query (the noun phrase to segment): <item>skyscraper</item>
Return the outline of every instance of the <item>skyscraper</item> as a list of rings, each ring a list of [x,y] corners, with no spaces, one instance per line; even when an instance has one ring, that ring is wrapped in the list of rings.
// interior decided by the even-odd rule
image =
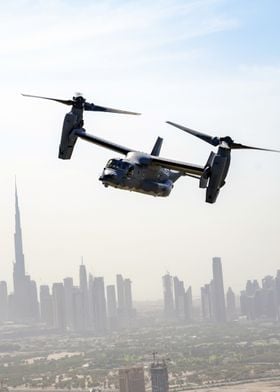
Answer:
[[[84,332],[86,329],[86,325],[85,310],[84,305],[85,307],[84,296],[82,292],[79,287],[75,287],[74,286],[72,295],[73,311],[73,327],[75,331]]]
[[[110,285],[108,286],[107,287],[107,307],[108,321],[108,325],[110,330],[114,330],[117,328],[118,324],[118,320],[117,305],[115,287],[114,285]]]
[[[192,294],[192,290],[191,286],[189,286],[185,293],[184,300],[184,317],[186,321],[191,321],[193,317],[193,311]]]
[[[65,318],[66,324],[69,328],[71,331],[74,327],[74,323],[73,316],[74,318],[73,311],[73,293],[74,289],[73,284],[73,279],[72,277],[68,277],[63,280],[64,285],[65,305]]]
[[[84,318],[83,324],[84,322],[85,328],[87,330],[90,326],[90,322],[89,301],[89,291],[87,275],[86,267],[83,263],[82,259],[82,264],[80,265],[79,274],[80,285],[79,286],[82,296],[82,305],[83,311],[80,316]]]
[[[120,392],[145,392],[145,386],[144,371],[143,366],[140,366],[136,367],[122,369],[119,369],[119,376]]]
[[[201,288],[201,301],[202,317],[204,321],[209,321],[213,319],[212,299],[211,290],[211,284],[206,284],[202,287]]]
[[[131,280],[129,279],[124,279],[124,296],[125,314],[130,317],[132,316],[133,308],[132,299]]]
[[[236,316],[236,306],[235,295],[231,287],[229,287],[226,295],[227,309],[227,314],[228,320],[234,320],[234,319]]]
[[[172,276],[168,273],[162,277],[163,285],[164,305],[164,313],[167,318],[173,317],[174,315],[174,308],[173,289],[173,280]]]
[[[49,286],[45,285],[41,285],[40,288],[40,313],[41,321],[47,325],[48,327],[52,327],[53,325],[53,309],[52,296],[50,295]]]
[[[183,320],[185,317],[184,313],[185,296],[185,292],[184,283],[181,279],[180,281],[176,275],[173,279],[174,287],[175,310],[176,317],[181,320]]]
[[[15,187],[15,230],[14,237],[15,259],[13,275],[14,285],[14,292],[12,302],[13,313],[12,318],[19,321],[35,320],[38,316],[38,309],[37,292],[36,283],[30,280],[30,277],[25,274],[25,262],[23,250],[22,235],[20,213],[18,200],[17,187]]]
[[[152,388],[152,392],[167,392],[169,391],[168,372],[167,366],[165,362],[166,361],[156,361],[154,357],[154,360],[150,367],[151,379]]]
[[[105,295],[104,281],[103,277],[95,277],[93,278],[92,289],[93,311],[93,315],[94,331],[99,334],[103,334],[106,332],[107,326],[106,302]]]
[[[223,274],[221,260],[219,257],[214,257],[212,266],[213,268],[213,310],[214,318],[216,322],[225,322],[226,320],[226,314],[225,299],[223,279]]]
[[[52,287],[53,308],[54,322],[54,327],[59,330],[62,331],[66,329],[66,317],[65,300],[65,296],[63,283],[54,283]]]
[[[125,307],[125,301],[124,286],[124,282],[123,278],[121,274],[118,274],[117,276],[116,274],[117,292],[118,308],[118,312],[121,317],[124,315]]]
[[[1,281],[0,284],[0,322],[3,322],[8,320],[8,297],[7,288],[7,284],[5,281]]]

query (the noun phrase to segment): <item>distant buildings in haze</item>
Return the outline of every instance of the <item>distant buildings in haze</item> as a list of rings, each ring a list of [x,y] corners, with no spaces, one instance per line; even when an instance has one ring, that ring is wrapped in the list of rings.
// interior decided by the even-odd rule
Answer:
[[[132,325],[135,315],[132,296],[132,281],[120,274],[116,274],[116,285],[105,286],[104,278],[89,274],[82,260],[79,270],[79,284],[75,286],[72,277],[67,277],[61,282],[53,283],[51,291],[48,285],[40,285],[38,302],[37,283],[26,274],[23,247],[21,221],[17,187],[15,187],[15,230],[14,237],[15,259],[13,266],[13,273],[14,291],[8,294],[6,281],[0,281],[0,322],[13,321],[17,323],[33,323],[42,322],[49,328],[54,328],[61,331],[67,330],[80,332],[91,331],[97,334],[102,334]],[[235,294],[230,286],[225,294],[223,278],[222,262],[220,257],[213,257],[212,262],[212,280],[201,288],[201,316],[203,321],[220,323],[235,320],[241,315],[249,320],[267,319],[274,320],[280,320],[280,269],[275,277],[269,276],[264,277],[260,286],[257,280],[248,280],[245,288],[240,295],[240,310],[237,303]],[[167,273],[162,277],[163,291],[163,312],[166,320],[176,320],[182,322],[190,322],[198,317],[194,314],[194,310],[191,286],[185,287],[184,282],[177,277]]]
[[[205,321],[210,321],[219,323],[223,323],[227,321],[232,320],[236,315],[235,299],[235,295],[230,287],[228,290],[227,295],[227,307],[226,305],[224,288],[223,277],[223,272],[222,267],[221,258],[215,256],[212,260],[212,264],[213,278],[209,283],[204,285],[201,289],[201,301],[202,319]]]
[[[179,320],[192,321],[192,290],[190,286],[185,290],[184,282],[177,277],[173,277],[168,273],[162,277],[163,287],[164,311],[165,318],[170,319],[175,318]]]
[[[92,331],[98,334],[103,334],[109,331],[129,325],[135,314],[132,297],[132,287],[130,279],[124,278],[120,274],[116,276],[118,302],[114,285],[108,286],[105,293],[104,277],[87,276],[86,267],[82,261],[79,270],[79,286],[75,286],[71,277],[67,277],[61,282],[53,283],[51,293],[48,285],[41,285],[39,295],[40,303],[38,300],[37,287],[35,282],[25,272],[25,262],[23,250],[21,223],[17,189],[15,187],[15,232],[14,236],[15,258],[13,277],[14,283],[14,292],[8,295],[6,282],[0,281],[0,322],[12,321],[26,323],[42,322],[48,327],[63,331],[67,330],[80,332],[87,331]]]
[[[249,320],[265,319],[278,320],[280,319],[280,270],[278,270],[275,277],[271,276],[267,276],[263,278],[260,286],[257,280],[248,280],[245,289],[241,291],[240,300],[240,306],[241,314],[245,316]]]

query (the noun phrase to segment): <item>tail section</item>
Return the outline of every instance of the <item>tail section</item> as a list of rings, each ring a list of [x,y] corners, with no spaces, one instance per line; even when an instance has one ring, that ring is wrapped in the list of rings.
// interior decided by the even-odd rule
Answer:
[[[163,141],[164,140],[160,137],[158,137],[155,144],[154,145],[154,146],[151,153],[152,156],[159,156],[160,154],[161,149]]]

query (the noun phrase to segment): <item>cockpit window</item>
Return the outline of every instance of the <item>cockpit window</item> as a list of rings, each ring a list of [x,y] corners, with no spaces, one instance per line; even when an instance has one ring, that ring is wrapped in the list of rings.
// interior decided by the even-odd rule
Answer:
[[[128,170],[131,166],[131,164],[120,159],[121,160],[114,159],[110,159],[112,160],[109,160],[106,166],[108,168],[117,169]]]
[[[109,160],[106,166],[107,168],[111,168],[115,169],[119,167],[118,162],[118,160],[114,159],[110,159],[112,160]]]

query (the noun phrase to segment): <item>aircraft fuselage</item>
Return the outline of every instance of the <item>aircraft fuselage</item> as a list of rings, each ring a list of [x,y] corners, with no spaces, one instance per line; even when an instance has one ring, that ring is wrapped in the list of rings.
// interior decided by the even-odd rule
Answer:
[[[174,185],[174,181],[180,176],[168,169],[157,166],[153,166],[149,165],[149,155],[142,153],[133,152],[123,159],[118,158],[110,159],[107,163],[99,179],[105,187],[109,186],[120,189],[143,193],[149,195],[165,197],[169,195]]]

